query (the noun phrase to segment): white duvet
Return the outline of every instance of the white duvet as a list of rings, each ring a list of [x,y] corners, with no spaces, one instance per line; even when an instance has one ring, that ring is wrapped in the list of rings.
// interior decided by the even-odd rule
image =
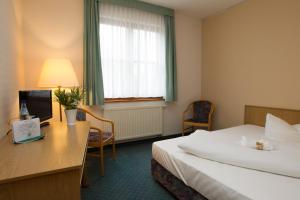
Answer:
[[[185,137],[184,141],[177,146],[187,152],[202,158],[207,159],[223,163],[241,167],[263,171],[271,173],[293,177],[300,178],[300,143],[295,143],[281,142],[276,144],[274,150],[270,151],[261,151],[253,148],[242,146],[240,142],[243,135],[251,141],[255,141],[264,138],[264,132],[260,131],[262,128],[252,125],[244,125],[239,128],[231,129],[225,129],[221,131],[214,131],[213,133],[201,130],[198,130],[189,136]]]

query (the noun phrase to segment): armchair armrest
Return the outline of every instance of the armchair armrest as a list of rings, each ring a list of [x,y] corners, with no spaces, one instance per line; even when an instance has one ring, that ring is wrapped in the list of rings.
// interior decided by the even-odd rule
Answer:
[[[194,103],[190,103],[184,111],[183,114],[183,122],[185,119],[185,117],[188,112],[192,106],[193,104]]]
[[[111,120],[104,118],[101,117],[94,114],[88,110],[82,108],[78,108],[78,110],[79,110],[86,113],[96,119],[100,121],[105,122],[110,124],[112,129],[112,133],[114,136],[114,122]],[[93,129],[97,130],[99,129],[95,127]],[[102,132],[100,129],[99,130]]]
[[[113,123],[114,122],[108,119],[103,118],[94,114],[88,110],[82,108],[78,108],[78,110],[84,112],[98,120],[105,122]]]
[[[212,103],[211,108],[208,118],[208,121],[209,125],[208,130],[211,131],[212,129],[212,116],[215,109],[214,105]]]
[[[211,119],[215,109],[214,105],[212,105],[208,118],[208,122],[211,123]]]

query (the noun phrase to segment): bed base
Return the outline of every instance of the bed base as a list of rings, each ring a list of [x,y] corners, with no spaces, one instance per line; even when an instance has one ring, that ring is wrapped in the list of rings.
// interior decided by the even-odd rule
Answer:
[[[175,197],[180,200],[208,200],[205,197],[190,187],[186,185],[179,179],[162,166],[154,159],[152,159],[151,162],[151,170],[153,178],[165,188]]]

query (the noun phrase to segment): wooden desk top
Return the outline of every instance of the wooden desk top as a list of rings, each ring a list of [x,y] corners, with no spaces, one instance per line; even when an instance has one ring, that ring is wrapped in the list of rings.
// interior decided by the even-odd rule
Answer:
[[[65,123],[55,122],[44,128],[42,130],[46,135],[43,140],[33,142],[25,144],[12,144],[11,135],[6,136],[0,140],[0,184],[20,179],[34,177],[82,167],[84,162],[89,130],[89,122],[76,122],[76,125],[72,126],[67,126]]]

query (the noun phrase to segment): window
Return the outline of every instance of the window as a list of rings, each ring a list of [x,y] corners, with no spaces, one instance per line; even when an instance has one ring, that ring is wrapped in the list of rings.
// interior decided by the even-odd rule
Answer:
[[[106,99],[123,98],[133,98],[164,97],[166,92],[165,86],[166,82],[165,63],[165,33],[164,18],[160,15],[138,10],[133,8],[129,8],[111,4],[101,3],[100,6],[100,46],[104,88],[104,95]]]

